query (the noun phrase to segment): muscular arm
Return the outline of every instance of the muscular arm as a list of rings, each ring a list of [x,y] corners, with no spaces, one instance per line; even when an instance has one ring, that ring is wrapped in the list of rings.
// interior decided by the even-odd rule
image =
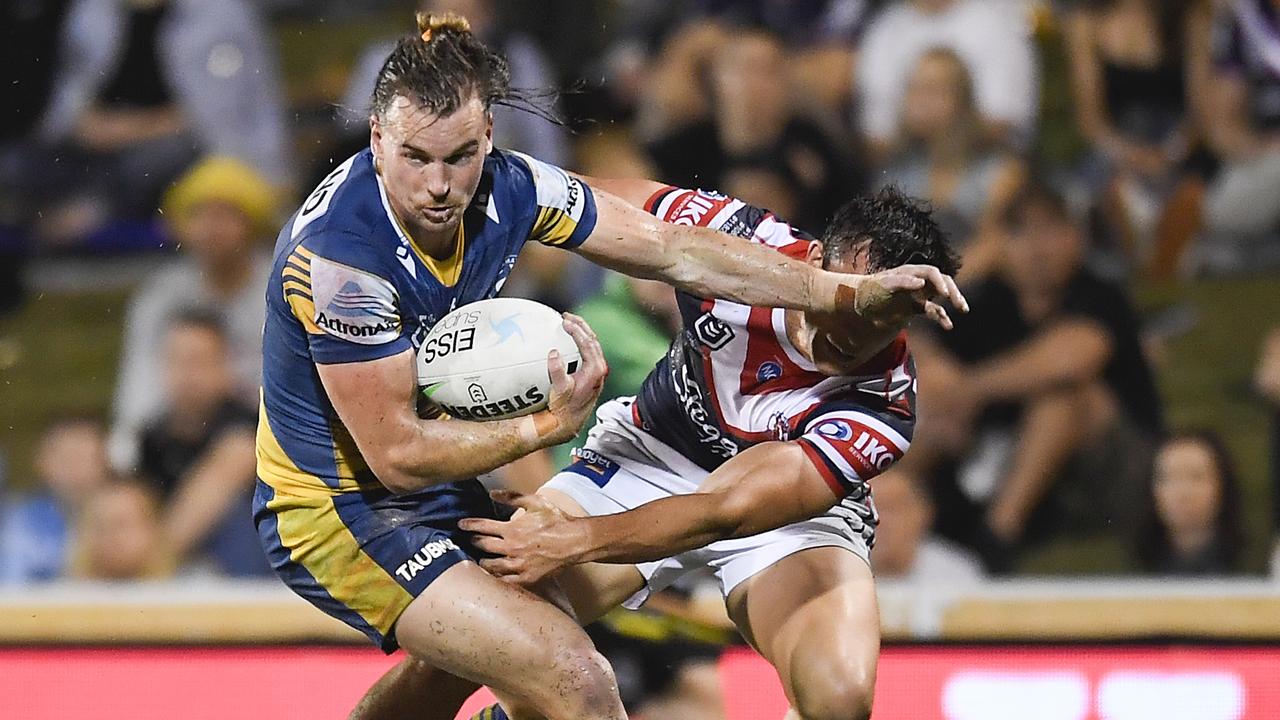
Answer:
[[[494,469],[550,444],[559,423],[546,411],[515,419],[480,423],[460,420],[418,418],[415,408],[416,382],[412,350],[368,362],[316,365],[324,388],[344,426],[349,430],[362,456],[378,479],[393,492],[411,492],[433,485],[470,478]]]
[[[725,539],[746,537],[809,518],[828,510],[838,499],[797,443],[769,442],[749,448],[711,473],[696,493],[666,497],[620,514],[584,518],[579,548],[573,562],[603,562],[630,563],[656,560]]]
[[[482,422],[447,419],[419,419],[416,410],[416,380],[412,350],[375,360],[340,364],[317,364],[318,373],[333,406],[373,473],[392,492],[410,492],[438,484],[470,478],[495,469],[535,451],[572,439],[592,412],[608,371],[598,342],[582,318],[567,314],[564,326],[580,350],[582,363],[571,377],[554,351],[547,365],[552,382],[548,409],[519,418]]]
[[[750,536],[814,516],[829,509],[838,499],[798,444],[787,442],[766,442],[742,452],[713,472],[695,493],[662,498],[623,513],[583,518],[568,518],[543,498],[508,496],[512,503],[528,510],[508,523],[479,519],[463,520],[461,528],[484,535],[476,540],[479,548],[507,557],[487,561],[487,567],[498,574],[513,575],[521,582],[534,581],[566,565],[588,562],[634,563],[660,559],[723,539]]]
[[[642,180],[611,181],[587,179],[595,194],[598,221],[591,235],[575,251],[596,263],[631,276],[661,280],[694,295],[719,298],[750,305],[827,312],[853,311],[859,314],[879,313],[888,293],[926,289],[928,295],[940,295],[965,308],[964,300],[952,281],[930,266],[908,266],[872,276],[828,272],[802,261],[792,259],[765,246],[747,242],[708,228],[666,223],[636,207],[662,185]]]

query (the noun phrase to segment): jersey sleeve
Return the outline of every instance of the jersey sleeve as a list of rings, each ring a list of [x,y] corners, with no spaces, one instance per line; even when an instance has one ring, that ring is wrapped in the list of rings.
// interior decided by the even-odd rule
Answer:
[[[680,225],[705,227],[771,247],[791,257],[802,258],[807,254],[813,238],[766,210],[714,191],[696,190],[667,186],[655,192],[644,205],[645,210],[665,222]]]
[[[909,432],[905,434],[885,420],[864,409],[854,407],[835,408],[820,411],[807,421],[803,434],[796,440],[838,498],[863,494],[865,484],[903,457],[910,446]]]
[[[536,215],[529,239],[545,244],[568,248],[573,248],[582,244],[596,227],[597,211],[594,197],[589,187],[560,168],[520,153],[511,152],[527,166],[532,176],[533,201],[536,206]]]
[[[281,270],[282,292],[289,309],[305,330],[312,359],[319,365],[366,361],[393,355],[412,347],[399,308],[399,298],[394,286],[379,270],[377,264],[361,257],[358,238],[341,234],[336,238],[308,239],[297,246],[287,258]],[[353,247],[344,249],[344,243]]]

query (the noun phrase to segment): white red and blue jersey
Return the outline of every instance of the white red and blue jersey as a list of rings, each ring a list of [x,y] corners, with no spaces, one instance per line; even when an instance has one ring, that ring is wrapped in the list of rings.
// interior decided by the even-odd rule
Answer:
[[[913,432],[916,385],[914,367],[903,331],[890,345],[848,376],[825,376],[788,340],[784,309],[752,306],[676,293],[683,320],[683,330],[643,384],[634,407],[633,417],[645,430],[709,472],[748,447],[766,441],[797,441],[838,497],[857,501],[867,494],[867,482],[906,453]],[[670,223],[709,227],[770,247],[793,258],[804,258],[815,239],[765,210],[713,192],[667,187],[651,196],[644,209]]]

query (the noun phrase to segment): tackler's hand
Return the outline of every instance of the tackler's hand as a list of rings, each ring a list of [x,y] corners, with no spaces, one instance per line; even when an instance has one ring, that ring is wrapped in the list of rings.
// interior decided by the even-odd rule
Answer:
[[[491,519],[469,518],[459,522],[460,529],[477,535],[473,542],[478,549],[500,557],[481,560],[480,565],[494,575],[526,587],[533,587],[565,566],[573,564],[579,532],[575,526],[581,521],[566,514],[545,498],[535,495],[524,495],[510,490],[494,490],[491,495],[495,501],[524,510],[506,522]]]
[[[886,325],[900,324],[913,315],[925,315],[942,327],[949,330],[954,326],[943,301],[948,303],[959,312],[968,312],[968,303],[952,277],[929,265],[904,265],[863,277],[856,287],[851,309],[857,315],[867,320]]]

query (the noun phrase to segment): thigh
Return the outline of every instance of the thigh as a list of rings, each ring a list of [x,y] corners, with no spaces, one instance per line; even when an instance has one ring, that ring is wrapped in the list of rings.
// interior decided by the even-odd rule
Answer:
[[[736,587],[727,600],[730,616],[750,643],[774,666],[793,705],[811,686],[829,687],[850,680],[867,687],[873,686],[880,641],[878,608],[871,571],[866,562],[848,550],[835,547],[811,548],[786,557]]]
[[[396,623],[395,636],[399,643],[411,656],[456,676],[491,687],[498,694],[539,706],[553,685],[584,688],[590,685],[592,668],[583,668],[584,678],[572,678],[575,663],[595,653],[591,641],[571,617],[533,593],[493,577],[474,563],[462,562],[447,570],[409,604]]]
[[[646,583],[644,577],[634,565],[587,563],[566,568],[556,575],[558,587],[567,597],[580,624],[585,625],[592,623],[642,589]],[[545,486],[537,492],[568,514],[577,517],[583,517],[589,514],[582,505],[564,492]]]

